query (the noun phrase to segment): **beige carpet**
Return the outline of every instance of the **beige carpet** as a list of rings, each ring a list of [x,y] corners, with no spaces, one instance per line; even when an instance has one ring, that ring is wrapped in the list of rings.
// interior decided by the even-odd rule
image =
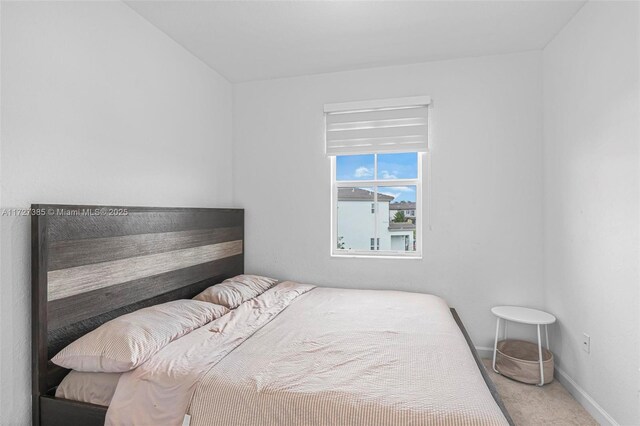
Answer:
[[[586,426],[598,424],[589,414],[568,392],[557,380],[543,387],[523,384],[495,373],[491,367],[491,360],[483,360],[486,367],[506,407],[517,426],[542,425],[573,425]]]

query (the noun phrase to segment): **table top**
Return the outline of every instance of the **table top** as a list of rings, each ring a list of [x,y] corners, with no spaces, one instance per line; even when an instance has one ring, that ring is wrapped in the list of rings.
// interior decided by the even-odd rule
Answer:
[[[491,309],[491,310],[494,315],[500,318],[510,321],[527,324],[540,325],[553,324],[556,320],[555,316],[546,312],[534,309],[515,306],[498,306]]]

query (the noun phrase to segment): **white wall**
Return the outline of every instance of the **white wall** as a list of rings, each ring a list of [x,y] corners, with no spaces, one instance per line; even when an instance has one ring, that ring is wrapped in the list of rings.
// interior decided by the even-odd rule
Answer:
[[[323,285],[380,289],[395,289],[438,294],[458,309],[476,345],[491,346],[495,324],[489,308],[498,304],[516,304],[543,307],[542,269],[541,82],[541,52],[518,54],[427,63],[239,84],[234,86],[234,193],[236,204],[246,209],[246,267],[248,271]],[[423,260],[330,258],[330,161],[323,153],[323,103],[416,95],[431,95],[433,100],[431,231],[425,226]]]
[[[232,203],[231,166],[231,115],[232,89],[230,84],[122,3],[118,2],[26,2],[2,3],[2,124],[0,162],[3,208],[26,207],[35,202],[56,203],[224,207]],[[30,247],[29,218],[2,218],[0,317],[1,328],[0,407],[0,424],[27,424],[30,420]]]
[[[640,207],[639,194],[640,115],[639,100],[639,3],[588,2],[544,51],[544,189],[546,306],[558,317],[559,325],[552,337],[552,346],[559,366],[621,425],[640,424],[638,392],[640,344],[639,333],[640,311],[638,255]],[[582,332],[591,335],[591,354],[581,350]]]

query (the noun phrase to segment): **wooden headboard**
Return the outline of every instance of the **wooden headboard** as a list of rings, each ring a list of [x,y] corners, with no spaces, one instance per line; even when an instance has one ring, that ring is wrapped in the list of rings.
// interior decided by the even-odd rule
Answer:
[[[39,415],[39,399],[57,386],[68,371],[54,365],[49,360],[69,343],[113,318],[144,307],[181,298],[191,298],[204,289],[229,277],[244,273],[244,210],[238,209],[171,208],[53,205],[37,204],[32,206],[32,363],[34,421]]]

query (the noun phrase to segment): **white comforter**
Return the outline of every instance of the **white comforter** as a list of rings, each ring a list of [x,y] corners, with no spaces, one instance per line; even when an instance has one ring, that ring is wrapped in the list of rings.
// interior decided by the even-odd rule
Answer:
[[[485,383],[464,338],[444,301],[436,296],[401,292],[314,288],[308,285],[284,282],[215,321],[171,343],[140,367],[122,376],[107,414],[107,425],[181,425],[187,413],[191,426],[212,425],[507,425],[506,421]]]

